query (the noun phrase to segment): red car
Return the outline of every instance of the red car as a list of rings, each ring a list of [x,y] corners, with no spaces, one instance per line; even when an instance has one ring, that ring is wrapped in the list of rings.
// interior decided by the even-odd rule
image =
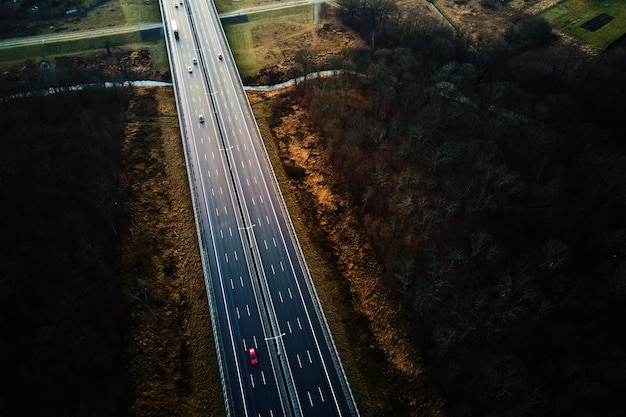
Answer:
[[[248,352],[250,357],[250,360],[252,365],[256,365],[258,363],[258,359],[257,357],[255,348],[249,348]]]
[[[221,54],[222,53],[218,54],[218,59],[222,60],[223,59],[223,55]]]

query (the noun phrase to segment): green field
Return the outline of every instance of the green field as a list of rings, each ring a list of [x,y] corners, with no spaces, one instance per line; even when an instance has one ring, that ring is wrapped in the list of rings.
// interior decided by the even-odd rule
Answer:
[[[248,15],[249,21],[245,23],[224,24],[224,29],[241,76],[249,76],[257,74],[261,69],[278,63],[285,58],[283,53],[276,41],[276,28],[284,28],[283,34],[296,35],[301,31],[306,30],[312,26],[313,18],[313,6],[307,5],[281,9]]]
[[[540,15],[548,20],[554,28],[559,30],[571,36],[585,41],[601,49],[605,49],[626,33],[626,2],[622,1],[608,0],[566,0],[561,3],[547,10]],[[612,21],[594,32],[592,32],[581,27],[582,24],[602,13],[606,13],[614,17]]]

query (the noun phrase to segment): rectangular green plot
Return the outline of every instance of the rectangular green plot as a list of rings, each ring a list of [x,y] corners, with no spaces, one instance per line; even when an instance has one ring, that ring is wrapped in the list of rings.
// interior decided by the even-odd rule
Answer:
[[[605,0],[567,0],[547,10],[540,15],[550,22],[553,27],[571,36],[585,41],[601,49],[605,49],[626,33],[626,2],[621,2]],[[614,17],[610,22],[595,31],[590,31],[580,26],[597,16],[604,13]]]

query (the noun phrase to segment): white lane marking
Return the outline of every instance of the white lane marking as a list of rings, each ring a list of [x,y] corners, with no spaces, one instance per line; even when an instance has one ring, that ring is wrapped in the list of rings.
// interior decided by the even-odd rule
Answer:
[[[237,144],[236,147],[237,151],[240,151],[239,144]]]
[[[243,279],[241,275],[240,278],[239,276],[240,280],[241,287],[244,287]]]
[[[234,283],[232,279],[232,278],[230,279],[231,289],[234,290]]]
[[[284,302],[281,291],[278,292],[278,293],[280,300],[281,304],[282,303]]]
[[[269,410],[270,414],[270,417],[273,417],[274,416],[273,411],[272,409]]]
[[[207,173],[210,179],[211,175],[211,174],[209,170],[207,170]]]
[[[309,350],[307,350],[307,354],[309,361],[309,363],[313,364],[311,363],[313,363],[311,355]]]
[[[220,187],[220,194],[223,194],[223,190],[221,186]]]
[[[249,316],[251,315],[249,306],[250,305],[246,304],[246,309],[248,317]]]
[[[204,153],[204,157],[205,161],[207,161],[207,157],[206,153]]]
[[[264,373],[264,371],[261,371],[261,375],[263,383],[263,385],[267,385]]]
[[[246,178],[247,185],[250,186],[250,183],[248,178]]]
[[[248,349],[247,346],[246,340],[245,338],[243,339],[242,340],[244,348],[244,350],[248,351],[246,350]]]
[[[227,263],[229,262],[228,255],[227,253],[223,254],[225,255],[225,259]]]
[[[254,197],[252,197],[252,204],[255,205],[256,205],[256,203]]]
[[[253,336],[254,345],[256,349],[258,349],[258,345],[257,341],[256,336]]]
[[[293,332],[292,333],[292,328],[290,323],[288,320],[286,323],[288,327],[289,333],[292,334]]]
[[[233,236],[232,229],[233,228],[229,227],[229,233],[231,237]]]
[[[201,143],[204,144],[204,140],[202,135],[201,137],[200,135]],[[205,160],[206,158],[206,153],[205,155]]]
[[[260,202],[263,204],[264,202],[262,195],[259,195]]]
[[[277,243],[275,239],[276,238],[272,238],[273,242],[275,247],[277,247]]]
[[[228,211],[226,206],[224,206],[224,211],[227,216],[228,212]]]
[[[284,272],[285,271],[284,266],[282,262],[283,261],[279,261],[280,266],[281,270],[282,271]]]
[[[238,319],[240,319],[240,312],[238,307],[236,307],[236,314]],[[245,346],[245,341],[244,344]]]
[[[266,214],[266,218],[267,224],[270,224],[270,221],[268,216]]]
[[[250,374],[251,384],[253,388],[255,388],[255,384],[254,379],[252,374]]]
[[[216,214],[219,218],[219,211],[217,207],[215,208]]]
[[[210,152],[212,153],[212,159],[215,159],[214,152]]]
[[[261,225],[261,221],[259,216],[257,219],[257,222],[258,220],[257,225],[261,226],[259,225]]]
[[[215,169],[216,175],[217,176],[219,177],[219,172],[217,168]]]
[[[248,160],[250,168],[252,165],[251,161],[249,158]]]
[[[211,192],[212,196],[215,196],[214,190],[212,187]]]
[[[299,329],[302,330],[302,327],[301,322],[298,316],[297,318],[296,318]]]
[[[300,368],[302,368],[302,363],[300,357],[299,353],[298,355],[297,353],[296,357]]]
[[[243,160],[240,160],[241,167],[244,169],[245,169],[245,166]]]
[[[292,291],[291,291],[290,287],[288,287],[288,291],[290,299],[293,299]]]
[[[244,144],[244,149],[247,150],[247,147],[245,141],[244,143],[243,146]]]
[[[307,391],[307,395],[309,400],[310,406],[313,407],[313,404],[311,395],[309,391]]]
[[[255,176],[254,179],[255,184],[258,184],[257,179]]]
[[[237,252],[235,250],[234,252],[234,256],[235,260],[238,260]]]
[[[318,386],[318,391],[320,396],[321,402],[325,402],[324,397],[322,393],[321,387]]]
[[[275,275],[275,270],[273,264],[271,264],[272,273]]]
[[[223,229],[220,229],[220,235],[222,239],[224,237],[223,233]]]
[[[266,251],[268,249],[268,245],[266,240],[264,238],[264,244]]]

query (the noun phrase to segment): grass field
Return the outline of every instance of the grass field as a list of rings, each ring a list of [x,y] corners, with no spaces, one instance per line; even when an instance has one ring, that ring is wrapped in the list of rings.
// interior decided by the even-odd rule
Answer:
[[[540,15],[545,18],[557,29],[571,36],[585,41],[601,49],[605,49],[626,33],[626,2],[611,0],[567,0],[547,10]],[[582,24],[602,13],[606,13],[614,17],[612,21],[594,32],[589,31],[581,27]]]
[[[260,69],[273,65],[283,60],[290,51],[284,48],[284,43],[311,29],[313,25],[313,6],[309,5],[282,9],[248,15],[249,21],[245,23],[225,24],[224,29],[241,75],[248,76],[257,74]]]

